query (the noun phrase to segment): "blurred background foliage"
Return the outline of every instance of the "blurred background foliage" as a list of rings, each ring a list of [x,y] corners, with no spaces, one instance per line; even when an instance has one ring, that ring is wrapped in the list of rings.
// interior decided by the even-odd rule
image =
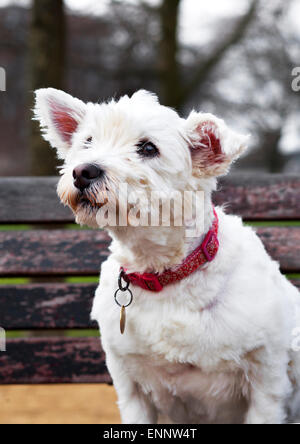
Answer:
[[[131,93],[140,88],[149,89],[159,94],[161,103],[174,107],[185,116],[192,107],[214,113],[224,118],[237,130],[252,134],[252,143],[248,155],[239,162],[238,168],[271,172],[286,171],[300,171],[300,121],[299,104],[300,94],[292,90],[292,69],[300,64],[300,9],[298,0],[212,0],[208,2],[196,0],[86,0],[81,2],[74,0],[0,0],[0,65],[7,70],[7,92],[0,92],[0,175],[56,175],[56,161],[53,152],[41,138],[36,122],[31,123],[32,91],[37,88],[50,86],[60,88],[86,101],[98,101]]]

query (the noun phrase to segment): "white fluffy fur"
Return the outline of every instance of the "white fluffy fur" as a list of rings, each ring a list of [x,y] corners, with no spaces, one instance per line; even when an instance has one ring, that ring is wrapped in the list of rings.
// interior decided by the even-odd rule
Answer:
[[[187,120],[182,119],[173,111],[160,105],[155,97],[144,91],[137,92],[132,98],[124,97],[118,102],[85,105],[65,94],[54,90],[42,90],[37,93],[36,117],[41,121],[45,136],[66,158],[58,191],[64,203],[69,203],[67,196],[75,192],[72,179],[73,168],[82,162],[95,162],[105,169],[107,176],[106,186],[114,188],[118,182],[127,182],[130,189],[151,191],[157,189],[166,191],[205,190],[205,228],[196,239],[186,239],[184,227],[180,228],[114,228],[109,230],[112,239],[111,256],[102,265],[100,282],[93,305],[92,317],[100,323],[102,345],[107,355],[107,364],[117,391],[123,423],[156,423],[159,413],[176,423],[281,423],[287,421],[290,406],[298,410],[300,371],[300,354],[291,350],[293,328],[300,326],[300,301],[298,291],[280,273],[278,264],[271,260],[253,229],[243,226],[240,218],[228,215],[218,208],[220,249],[214,261],[178,283],[165,287],[161,293],[151,293],[133,286],[134,301],[127,311],[127,326],[123,337],[119,331],[119,309],[114,300],[120,266],[126,266],[131,271],[161,271],[178,263],[201,242],[213,219],[211,193],[216,187],[216,179],[211,175],[214,165],[196,164],[191,154],[197,143],[196,128],[203,122],[212,121],[221,140],[224,162],[215,169],[215,175],[222,174],[245,147],[246,139],[237,135],[227,128],[224,122],[210,115],[193,112]],[[48,101],[63,100],[81,120],[70,146],[61,145],[49,116]],[[136,153],[136,142],[147,136],[158,145],[161,153],[160,158],[141,160]],[[94,214],[88,214],[80,208],[73,208],[78,222],[95,225]],[[84,140],[90,136],[94,138],[87,150]],[[198,148],[197,156],[201,156],[201,147]]]

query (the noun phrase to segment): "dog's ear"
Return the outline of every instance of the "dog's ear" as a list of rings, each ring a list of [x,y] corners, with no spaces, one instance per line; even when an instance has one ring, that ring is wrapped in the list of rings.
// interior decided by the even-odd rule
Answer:
[[[236,133],[227,126],[224,121],[211,114],[205,113],[197,113],[193,111],[188,118],[185,125],[192,158],[193,170],[193,174],[198,177],[211,177],[225,175],[228,171],[230,164],[240,156],[247,147],[249,136],[243,136]]]
[[[64,158],[71,145],[73,135],[76,131],[86,112],[86,105],[81,101],[62,91],[50,88],[40,89],[35,91],[35,96],[34,119],[39,120],[43,136],[51,145],[53,147],[57,149],[57,154],[59,158]]]

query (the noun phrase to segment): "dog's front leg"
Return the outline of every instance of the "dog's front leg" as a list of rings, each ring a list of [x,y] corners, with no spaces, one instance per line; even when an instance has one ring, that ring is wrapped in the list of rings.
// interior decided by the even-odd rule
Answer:
[[[112,377],[113,381],[118,397],[118,404],[123,424],[155,424],[157,421],[157,411],[155,407],[151,402],[150,397],[144,394],[138,384],[134,382],[126,371],[126,364],[123,359],[119,358],[113,352],[106,351],[106,360],[108,369]]]
[[[247,424],[280,424],[284,423],[286,418],[285,405],[291,391],[291,384],[287,374],[287,360],[284,354],[274,354],[268,363],[262,358],[261,353],[252,372],[250,394],[250,403],[245,422]]]

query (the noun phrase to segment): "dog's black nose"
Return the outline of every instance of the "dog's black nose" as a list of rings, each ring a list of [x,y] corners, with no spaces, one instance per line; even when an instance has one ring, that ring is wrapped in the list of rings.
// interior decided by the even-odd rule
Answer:
[[[94,164],[82,164],[73,169],[74,186],[77,188],[81,191],[89,187],[90,184],[97,179],[101,178],[104,174],[103,170],[96,165]]]

